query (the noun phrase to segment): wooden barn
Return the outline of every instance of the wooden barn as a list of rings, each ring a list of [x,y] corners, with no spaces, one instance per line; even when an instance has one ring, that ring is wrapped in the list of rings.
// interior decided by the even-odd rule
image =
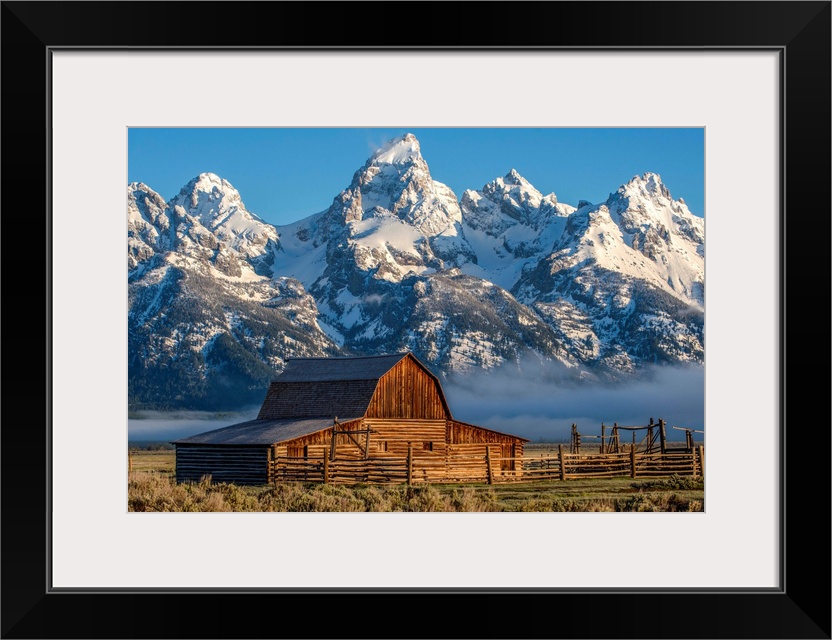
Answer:
[[[464,456],[491,455],[494,459],[522,457],[524,438],[501,433],[453,419],[439,380],[411,352],[381,356],[289,359],[283,372],[272,382],[256,419],[200,434],[175,441],[177,481],[197,481],[209,474],[214,482],[233,482],[239,484],[264,484],[271,481],[275,460],[359,460],[416,458],[432,469],[431,481],[464,480],[452,461]],[[501,462],[501,470],[514,470],[514,460]]]

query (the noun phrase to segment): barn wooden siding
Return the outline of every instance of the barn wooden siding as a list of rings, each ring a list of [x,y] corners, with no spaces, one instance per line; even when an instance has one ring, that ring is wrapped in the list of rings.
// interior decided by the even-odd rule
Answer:
[[[366,418],[390,418],[444,420],[450,417],[438,381],[419,366],[412,356],[404,358],[381,377],[365,414]]]
[[[444,482],[489,482],[488,461],[492,461],[491,473],[519,478],[522,474],[523,439],[450,420],[410,420],[373,418],[339,425],[339,430],[371,429],[368,460],[387,461],[402,465],[410,455],[413,461],[413,479],[417,482],[439,483]],[[291,459],[284,464],[295,465],[291,458],[302,458],[314,467],[316,473],[322,473],[322,459],[329,456],[332,431],[327,429],[315,443],[308,436],[275,447],[275,460]],[[346,435],[338,435],[335,460],[345,463],[360,462],[364,457],[363,450]],[[355,467],[355,473],[351,474],[347,466],[332,464],[334,482],[370,482],[365,467]],[[355,439],[363,447],[366,442],[366,434],[357,433]],[[448,442],[451,435],[469,442],[457,443]],[[313,479],[312,474],[297,474],[297,479]]]
[[[368,458],[406,458],[409,450],[414,458],[432,458],[438,467],[440,460],[447,465],[449,458],[460,458],[451,462],[451,467],[459,462],[460,472],[456,477],[463,477],[465,466],[480,466],[489,445],[494,460],[503,460],[498,464],[501,470],[519,470],[520,465],[511,460],[523,457],[523,440],[517,437],[488,430],[454,420],[426,420],[386,418],[368,418],[339,424],[338,431],[357,431],[354,441],[346,434],[337,435],[336,444],[336,460],[357,460],[365,457],[362,448],[366,442],[366,434],[359,432],[367,428],[371,429]],[[276,445],[272,451],[273,458],[286,457],[303,457],[316,460],[330,454],[332,428]],[[425,477],[436,475],[425,471]]]
[[[446,452],[446,420],[415,420],[377,419],[356,420],[339,424],[338,431],[359,431],[367,428],[371,428],[369,458],[399,458],[407,456],[409,443],[411,444],[414,457],[426,457],[444,456]],[[328,456],[331,446],[332,428],[320,432],[275,445],[273,452],[274,457],[301,457],[322,458],[325,451]],[[365,457],[363,452],[348,435],[339,434],[336,441],[336,459],[357,459]],[[358,433],[353,437],[363,447],[366,442],[366,434]]]
[[[275,444],[272,448],[272,458],[283,457],[301,457],[320,458],[324,450],[328,453],[330,449],[333,427],[291,440]],[[358,451],[346,435],[337,435],[337,452],[340,457],[342,450],[345,454],[351,447]],[[353,431],[361,428],[361,419],[340,423],[338,427],[338,431]]]
[[[212,482],[224,482],[245,485],[261,485],[269,482],[269,448],[265,446],[233,446],[189,445],[177,444],[176,449],[176,476],[177,482],[190,481],[199,482],[203,476],[210,475]]]
[[[365,457],[362,447],[366,446],[366,435],[361,430],[370,428],[369,459],[404,460],[410,454],[414,461],[414,480],[421,482],[488,482],[487,466],[483,464],[488,456],[494,463],[493,472],[509,472],[513,475],[522,475],[523,439],[452,420],[426,420],[373,418],[354,420],[338,424],[338,431],[357,431],[353,441],[347,434],[338,434],[336,442],[336,459],[340,461],[361,460]],[[299,438],[269,446],[177,445],[176,454],[177,481],[197,481],[209,474],[214,482],[231,482],[243,485],[265,484],[272,481],[272,460],[303,459],[315,462],[329,456],[332,439],[332,427]]]
[[[489,430],[469,424],[454,420],[448,420],[448,444],[499,444],[500,470],[505,471],[520,471],[522,464],[518,459],[522,459],[524,450],[523,446],[524,440],[518,437]]]
[[[392,419],[377,419],[365,419],[365,426],[369,426],[373,431],[371,435],[371,456],[378,457],[400,457],[407,456],[409,443],[414,457],[444,457],[446,452],[446,420],[410,420],[404,421]]]

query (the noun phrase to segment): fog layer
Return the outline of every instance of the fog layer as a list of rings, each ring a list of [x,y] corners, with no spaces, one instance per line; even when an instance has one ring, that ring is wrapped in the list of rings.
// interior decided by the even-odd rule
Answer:
[[[637,426],[647,425],[651,417],[656,421],[663,418],[668,425],[702,430],[704,426],[705,403],[704,390],[704,367],[696,365],[655,367],[647,371],[639,381],[621,382],[578,381],[555,366],[523,364],[522,375],[514,366],[457,377],[445,383],[444,388],[453,416],[460,420],[535,440],[556,441],[569,438],[572,423],[576,423],[580,433],[599,435],[602,421],[605,425]],[[667,435],[670,440],[684,440],[684,432],[668,428]]]

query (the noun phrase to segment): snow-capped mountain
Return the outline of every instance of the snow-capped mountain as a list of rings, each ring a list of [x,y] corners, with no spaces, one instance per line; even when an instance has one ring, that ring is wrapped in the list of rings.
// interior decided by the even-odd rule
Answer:
[[[161,196],[143,183],[131,183],[128,187],[128,272],[132,271],[141,263],[146,261],[158,252],[162,253],[172,249],[175,237],[171,232],[171,222],[167,204]]]
[[[297,224],[278,228],[283,242],[283,255],[276,255],[274,270],[303,273],[308,285],[324,274],[331,280],[347,282],[350,278],[352,264],[361,273],[372,273],[373,278],[399,283],[408,274],[422,274],[459,266],[475,257],[462,234],[460,206],[454,193],[445,185],[432,179],[416,138],[410,134],[391,141],[380,149],[355,173],[349,186],[336,196],[328,209]],[[308,258],[309,251],[323,245],[327,248],[316,260]]]
[[[339,350],[323,332],[317,322],[319,314],[314,300],[297,280],[258,273],[280,245],[275,229],[246,210],[236,190],[226,181],[212,174],[200,174],[169,202],[141,182],[128,185],[128,302],[129,394],[131,406],[159,407],[223,408],[261,401],[262,389],[289,356],[333,355]]]
[[[458,268],[475,263],[478,258],[464,234],[460,204],[452,190],[432,178],[414,135],[407,135],[389,142],[370,158],[327,210],[295,225],[279,228],[283,252],[275,257],[274,272],[297,277],[317,299],[324,327],[347,350],[362,353],[381,353],[410,348],[441,371],[461,370],[472,366],[490,366],[518,358],[531,344],[548,358],[558,351],[551,332],[544,322],[520,305],[496,303],[494,283],[466,276]],[[489,329],[478,326],[483,313],[494,320]]]
[[[682,200],[674,200],[656,173],[636,176],[599,205],[581,201],[578,208],[559,202],[554,194],[544,195],[513,169],[477,190],[466,190],[461,197],[432,177],[417,139],[410,134],[390,141],[369,158],[326,210],[290,225],[272,227],[246,209],[238,192],[225,179],[205,172],[190,182],[169,203],[143,183],[128,186],[128,273],[130,288],[131,402],[140,407],[180,385],[191,394],[170,406],[207,406],[200,398],[221,397],[241,379],[252,388],[281,369],[284,358],[292,355],[369,354],[411,350],[440,375],[533,359],[558,362],[583,377],[634,375],[644,363],[703,361],[704,221],[691,214]]]
[[[704,221],[690,213],[683,201],[674,201],[658,175],[646,172],[622,186],[601,205],[586,204],[568,216],[562,231],[549,252],[533,266],[527,266],[511,290],[520,302],[531,306],[556,330],[563,341],[580,360],[597,362],[613,370],[631,371],[643,362],[702,361],[704,346]]]
[[[278,236],[273,226],[264,222],[246,209],[237,190],[229,183],[212,173],[203,173],[191,181],[168,203],[158,194],[143,183],[131,183],[128,187],[128,273],[155,254],[171,251],[208,263],[226,276],[250,279],[256,275],[257,266],[279,248]]]
[[[268,252],[271,244],[277,245],[278,239],[274,228],[246,209],[238,191],[227,181],[212,173],[203,173],[187,184],[169,204],[177,217],[199,225],[210,232],[229,249],[249,258],[255,258]]]
[[[476,266],[469,265],[465,270],[470,274],[485,278],[506,288],[513,286],[522,271],[529,263],[541,258],[562,232],[567,217],[576,208],[558,202],[554,193],[544,196],[513,168],[505,177],[495,179],[478,191],[468,190],[463,193],[461,204],[464,232],[477,257]]]

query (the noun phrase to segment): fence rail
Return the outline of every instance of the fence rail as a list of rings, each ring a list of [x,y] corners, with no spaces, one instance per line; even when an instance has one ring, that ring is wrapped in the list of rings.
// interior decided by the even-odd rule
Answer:
[[[402,483],[493,483],[613,477],[655,477],[675,475],[704,477],[704,446],[687,450],[658,453],[637,452],[633,447],[628,452],[592,454],[566,453],[561,446],[557,455],[504,457],[497,454],[498,448],[487,447],[485,455],[471,455],[419,456],[329,460],[328,455],[321,458],[300,457],[278,457],[270,462],[270,481],[275,482],[304,482],[346,484],[364,483],[371,484]]]

